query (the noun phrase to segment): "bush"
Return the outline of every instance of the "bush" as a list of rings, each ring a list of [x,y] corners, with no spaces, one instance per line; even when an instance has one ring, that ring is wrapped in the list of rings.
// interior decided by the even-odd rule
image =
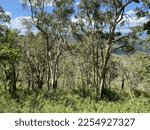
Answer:
[[[76,90],[68,91],[58,90],[57,92],[31,91],[29,92],[21,90],[17,92],[17,97],[12,96],[8,93],[4,93],[0,92],[0,112],[30,112],[34,113],[41,112],[89,112],[139,112],[150,112],[150,94],[144,92],[138,91],[137,90],[132,93],[134,94],[132,100],[130,97],[126,92],[122,92],[121,90],[114,89],[110,90],[105,90],[105,94],[108,96],[104,96],[103,100],[98,101],[93,98],[90,97],[91,94],[92,96],[94,92],[90,91],[89,90],[88,95],[87,97],[83,97],[81,93],[82,93],[82,90]]]

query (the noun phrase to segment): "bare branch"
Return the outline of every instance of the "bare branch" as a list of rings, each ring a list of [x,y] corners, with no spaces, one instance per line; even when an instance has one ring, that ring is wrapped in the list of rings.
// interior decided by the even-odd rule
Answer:
[[[112,52],[109,53],[112,53],[119,49],[120,49],[126,46],[127,45],[124,45],[120,46],[110,51]]]
[[[111,42],[115,43],[116,43],[116,42],[125,38],[129,37],[129,36],[134,34],[134,32],[130,33],[128,35],[119,37]]]

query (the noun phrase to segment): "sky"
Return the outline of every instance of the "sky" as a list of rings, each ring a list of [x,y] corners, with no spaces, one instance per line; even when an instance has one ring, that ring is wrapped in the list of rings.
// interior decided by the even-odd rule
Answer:
[[[22,22],[21,22],[23,18],[30,18],[30,11],[23,8],[20,2],[20,0],[0,0],[0,4],[6,12],[6,13],[10,15],[11,19],[11,21],[9,25],[11,28],[16,29],[23,31],[25,30],[25,27],[22,26]],[[147,19],[146,18],[142,18],[138,19],[137,18],[135,14],[134,10],[136,7],[140,7],[142,5],[140,4],[135,4],[135,3],[130,5],[126,8],[125,12],[129,15],[130,15],[128,22],[129,22],[128,26],[124,26],[119,28],[122,33],[126,33],[130,31],[129,27],[135,26],[137,25],[141,25],[147,21]],[[80,3],[79,2],[79,0],[76,0],[76,4]]]

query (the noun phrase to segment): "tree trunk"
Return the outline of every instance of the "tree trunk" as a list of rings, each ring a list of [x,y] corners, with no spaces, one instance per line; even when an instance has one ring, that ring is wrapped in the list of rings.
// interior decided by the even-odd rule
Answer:
[[[12,81],[12,88],[13,92],[16,92],[16,87],[17,79],[16,74],[16,70],[14,64],[13,66],[12,64],[13,68]]]
[[[98,63],[99,57],[99,51],[98,44],[97,42],[96,51],[96,94],[98,99],[99,91],[99,66],[98,68],[99,65],[99,61]]]
[[[47,89],[50,90],[50,79],[51,77],[50,74],[51,76],[50,71],[50,62],[47,54]]]
[[[103,91],[105,86],[105,75],[106,77],[105,72],[104,70],[101,71],[104,71],[101,77],[99,89],[99,95],[98,97],[100,100],[103,95]]]
[[[103,90],[104,90],[106,84],[106,80],[107,68],[110,56],[109,50],[110,48],[110,46],[108,46],[106,52],[106,54],[104,58],[105,58],[104,61],[103,65],[102,63],[103,67],[102,65],[101,76],[99,90],[99,99],[102,98],[103,94]]]
[[[122,82],[121,87],[123,91],[124,89],[124,84],[125,80],[126,79],[122,78]]]
[[[56,91],[57,87],[57,83],[58,79],[57,74],[57,70],[55,66],[53,70],[52,66],[50,70],[51,72],[51,85],[53,90]]]
[[[54,76],[51,80],[51,84],[54,91],[56,91],[57,87],[57,79],[54,78]]]

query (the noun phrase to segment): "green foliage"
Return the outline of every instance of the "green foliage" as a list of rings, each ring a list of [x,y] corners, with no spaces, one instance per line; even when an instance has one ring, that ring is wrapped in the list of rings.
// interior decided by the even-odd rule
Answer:
[[[0,64],[1,62],[0,67],[2,68],[1,73],[3,76],[2,80],[1,78],[0,81],[2,81],[3,82],[5,86],[5,90],[6,90],[8,86],[11,93],[11,91],[16,91],[16,86],[18,75],[17,69],[19,68],[18,66],[21,59],[21,55],[22,51],[20,45],[19,47],[17,38],[18,36],[17,32],[13,31],[14,30],[9,29],[5,26],[0,26]]]
[[[6,29],[8,28],[4,26],[0,26],[0,60],[9,61],[9,62],[12,61],[14,62],[15,61],[17,62],[21,57],[21,51],[20,46],[16,44],[17,40],[16,42],[17,33],[16,32],[9,29]]]
[[[144,24],[144,30],[147,30],[147,33],[150,34],[150,21],[148,21],[148,22]]]
[[[0,23],[3,22],[9,22],[10,20],[10,16],[7,15],[3,9],[1,5],[0,6]]]
[[[140,3],[140,0],[133,0],[133,2],[138,3]]]
[[[134,97],[131,99],[129,95],[125,92],[120,92],[120,90],[113,89],[111,93],[107,89],[108,95],[111,97],[105,97],[105,100],[97,101],[95,99],[91,99],[89,95],[85,98],[84,99],[81,95],[80,97],[79,91],[66,91],[60,90],[56,92],[48,92],[50,93],[39,91],[38,92],[32,91],[28,91],[22,90],[18,91],[17,96],[18,97],[13,97],[10,94],[6,93],[2,95],[2,91],[0,94],[0,112],[150,112],[150,105],[149,107],[150,99],[150,93],[147,93],[139,91],[134,91]],[[114,100],[111,101],[106,99],[110,99],[111,98],[116,98],[116,101]]]
[[[150,56],[148,55],[140,55],[136,57],[136,59],[139,64],[136,68],[136,70],[138,74],[138,76],[139,76],[141,80],[146,80],[144,81],[148,80],[146,81],[150,82],[149,78],[150,80]]]

